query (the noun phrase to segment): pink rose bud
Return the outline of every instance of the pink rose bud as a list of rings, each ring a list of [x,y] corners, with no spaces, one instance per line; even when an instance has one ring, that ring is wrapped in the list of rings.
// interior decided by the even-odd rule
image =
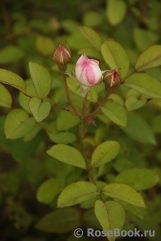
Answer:
[[[105,72],[103,76],[103,82],[104,82],[106,86],[111,87],[116,87],[120,85],[122,83],[121,78],[121,77],[116,70],[111,70],[106,72]]]
[[[77,80],[83,85],[88,87],[93,86],[99,83],[102,79],[102,73],[99,67],[99,62],[96,60],[92,59],[88,59],[88,58],[84,53],[78,60],[75,67],[75,72]]]

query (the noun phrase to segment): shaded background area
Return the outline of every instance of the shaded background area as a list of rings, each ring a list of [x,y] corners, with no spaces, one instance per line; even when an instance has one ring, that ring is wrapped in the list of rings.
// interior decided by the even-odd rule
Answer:
[[[79,56],[78,51],[86,47],[91,47],[88,41],[83,37],[78,28],[79,25],[85,25],[93,28],[100,34],[102,41],[112,38],[123,46],[126,50],[129,56],[131,63],[131,70],[133,67],[138,55],[149,46],[161,43],[161,4],[159,0],[130,0],[126,1],[126,9],[123,14],[118,8],[112,14],[108,12],[108,6],[109,2],[104,0],[77,0],[73,1],[57,0],[22,0],[6,0],[0,2],[0,68],[4,68],[12,71],[22,76],[25,80],[29,78],[29,74],[28,65],[29,61],[34,61],[48,68],[51,72],[53,84],[54,95],[51,97],[55,103],[67,104],[64,94],[61,79],[52,58],[55,48],[60,44],[67,43],[72,52],[72,57],[71,64],[75,63]],[[0,217],[0,228],[1,232],[0,237],[0,241],[39,241],[66,240],[70,241],[75,240],[71,232],[60,234],[52,234],[36,229],[35,226],[42,217],[52,210],[56,209],[57,195],[52,202],[47,205],[38,202],[36,198],[36,192],[41,183],[48,178],[55,177],[59,180],[65,180],[67,184],[77,180],[81,174],[77,168],[69,170],[64,165],[56,166],[58,162],[51,162],[45,151],[51,144],[45,132],[41,130],[32,140],[24,141],[23,138],[15,140],[6,140],[4,133],[4,123],[5,117],[10,110],[4,107],[0,107]],[[147,107],[137,110],[137,114],[147,121],[153,134],[147,131],[145,136],[141,133],[142,128],[138,119],[130,125],[133,131],[125,133],[121,130],[117,131],[115,127],[111,130],[106,130],[105,135],[114,136],[123,146],[124,153],[128,153],[128,157],[139,168],[147,167],[156,170],[161,177],[161,153],[160,149],[161,143],[161,114],[160,107]],[[161,210],[160,183],[158,185],[144,194],[150,207],[150,213],[145,220],[144,223],[137,219],[128,218],[125,227],[131,229],[136,222],[138,227],[142,230],[147,229],[156,229],[156,238],[152,240],[160,240]],[[19,108],[21,104],[19,92],[8,86],[7,87],[13,97],[12,108]],[[118,161],[111,169],[111,173],[105,177],[108,180],[112,180],[116,173],[122,171]],[[161,68],[159,67],[146,71],[161,81]],[[88,220],[88,221],[83,218],[84,229],[94,224]],[[89,134],[92,139],[95,134],[95,128],[91,127]],[[93,215],[84,211],[80,211],[87,216]],[[125,90],[120,90],[120,95],[125,95]],[[133,127],[138,124],[137,132]],[[102,68],[106,65],[102,62],[100,62]],[[125,169],[129,167],[125,161]],[[93,227],[99,227],[96,222]],[[115,22],[119,15],[120,20]],[[84,237],[82,241],[89,240]],[[156,141],[158,145],[153,145]],[[102,238],[98,240],[107,240]],[[136,240],[134,237],[130,240]]]

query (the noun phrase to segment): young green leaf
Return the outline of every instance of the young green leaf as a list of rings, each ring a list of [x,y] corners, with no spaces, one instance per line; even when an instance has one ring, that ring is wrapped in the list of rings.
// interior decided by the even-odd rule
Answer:
[[[126,14],[126,11],[127,7],[125,2],[121,0],[108,0],[107,3],[106,11],[106,15],[109,21],[112,25],[116,25],[120,23],[121,23],[121,22],[124,18]]]
[[[0,85],[0,106],[8,108],[11,108],[12,102],[12,97],[6,87],[1,84]]]
[[[97,187],[93,184],[89,182],[85,181],[78,181],[80,182],[76,182],[69,185],[64,189],[63,190],[59,196],[58,201],[57,207],[65,207],[74,205],[94,198],[100,193],[97,191]]]
[[[105,232],[106,229],[107,238],[109,241],[113,241],[118,237],[114,236],[114,230],[117,229],[121,230],[123,227],[125,219],[125,212],[123,208],[119,203],[114,201],[110,201],[104,202],[100,200],[97,200],[95,204],[95,214],[102,227],[102,228]]]
[[[80,214],[78,211],[73,208],[64,208],[62,209],[58,209],[48,214],[41,219],[36,226],[37,229],[50,233],[65,233],[70,231],[80,226],[81,225],[81,221]]]
[[[103,43],[101,47],[101,52],[103,57],[105,61],[111,69],[115,69],[116,71],[120,73],[121,77],[123,78],[127,75],[129,68],[129,59],[127,54],[122,46],[118,43],[114,41],[110,40],[108,40]]]
[[[139,190],[144,190],[149,189],[158,183],[159,179],[158,175],[153,171],[152,170],[144,169],[128,169],[121,173],[116,177],[115,182],[120,183],[124,183],[130,186],[136,190],[141,191]]]
[[[5,83],[3,84],[7,84],[13,87],[18,89],[24,93],[26,93],[25,87],[25,83],[23,79],[18,75],[8,70],[4,69],[0,69],[0,82]]]
[[[34,118],[29,118],[27,113],[21,109],[15,109],[10,112],[9,113],[6,118],[5,121],[4,127],[6,138],[12,139],[16,139],[21,137],[30,132],[33,127],[35,123],[35,122]]]
[[[142,197],[136,190],[125,184],[119,183],[113,183],[106,185],[102,190],[102,192],[106,195],[115,199],[121,200],[131,204],[135,206],[141,207],[145,207],[144,201]]]
[[[154,45],[152,46],[147,49],[141,54],[137,60],[137,61],[135,65],[136,72],[137,71],[142,71],[146,69],[156,67],[161,65],[161,45]]]
[[[105,115],[106,116],[112,121],[117,124],[122,126],[126,126],[127,122],[127,116],[126,111],[124,107],[118,103],[109,101],[107,101],[105,105],[101,108],[102,111]]]
[[[32,62],[30,62],[29,65],[29,69],[31,77],[37,93],[40,98],[42,99],[46,98],[50,91],[51,87],[51,77],[47,69],[40,65],[36,63]]]
[[[30,99],[29,103],[29,107],[33,115],[37,122],[40,122],[46,118],[49,114],[51,107],[51,103],[49,102],[50,101],[42,102],[42,100],[36,97],[34,97]]]
[[[149,75],[145,73],[137,73],[132,75],[125,80],[124,85],[136,90],[139,91],[139,92],[149,96],[150,97],[157,98],[161,98],[161,84],[159,80],[154,77]]]
[[[97,167],[103,165],[108,162],[109,162],[115,158],[118,154],[120,150],[120,144],[118,142],[114,141],[106,141],[97,146],[97,147],[94,151],[92,155],[91,165],[95,167]]]
[[[67,130],[75,126],[80,122],[79,118],[75,116],[69,112],[62,110],[58,116],[56,122],[58,130],[59,131]]]
[[[38,201],[46,204],[52,202],[57,193],[58,193],[59,187],[57,180],[55,178],[51,178],[42,183],[38,189],[37,194],[37,199]]]
[[[100,50],[101,44],[101,39],[97,32],[91,28],[86,26],[80,26],[79,29],[81,32],[91,43],[97,50]]]
[[[84,159],[80,152],[76,149],[70,146],[63,144],[58,144],[53,146],[47,151],[48,155],[49,155],[60,161],[70,165],[76,166],[84,169],[86,168],[86,164]]]

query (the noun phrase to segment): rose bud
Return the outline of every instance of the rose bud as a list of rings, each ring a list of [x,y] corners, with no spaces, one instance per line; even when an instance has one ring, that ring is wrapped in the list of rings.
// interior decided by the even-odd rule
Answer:
[[[94,59],[88,59],[88,58],[84,53],[78,60],[75,67],[75,72],[77,80],[80,82],[81,86],[82,94],[84,95],[89,91],[90,87],[95,85],[101,82],[102,78],[102,73],[99,67],[99,61],[98,61]]]
[[[53,58],[56,63],[57,63],[58,67],[58,68],[61,72],[65,72],[66,68],[67,68],[67,64],[70,62],[71,56],[69,49],[68,49],[64,47],[59,45],[54,53],[54,54]]]
[[[106,86],[111,87],[116,87],[122,83],[121,78],[117,71],[115,70],[112,70],[105,72],[103,76],[103,82],[104,82]]]

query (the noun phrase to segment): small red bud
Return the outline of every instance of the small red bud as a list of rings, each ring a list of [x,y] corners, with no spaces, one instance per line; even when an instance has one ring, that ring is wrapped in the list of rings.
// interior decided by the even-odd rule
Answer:
[[[121,78],[121,77],[116,70],[111,70],[106,72],[105,72],[103,76],[103,82],[105,83],[105,87],[106,86],[113,88],[111,87],[116,87],[120,85],[122,83]]]
[[[66,73],[65,72],[67,68],[67,64],[70,62],[71,56],[69,49],[68,49],[64,47],[59,45],[56,50],[53,57],[54,61],[57,63],[59,71],[62,73]]]

